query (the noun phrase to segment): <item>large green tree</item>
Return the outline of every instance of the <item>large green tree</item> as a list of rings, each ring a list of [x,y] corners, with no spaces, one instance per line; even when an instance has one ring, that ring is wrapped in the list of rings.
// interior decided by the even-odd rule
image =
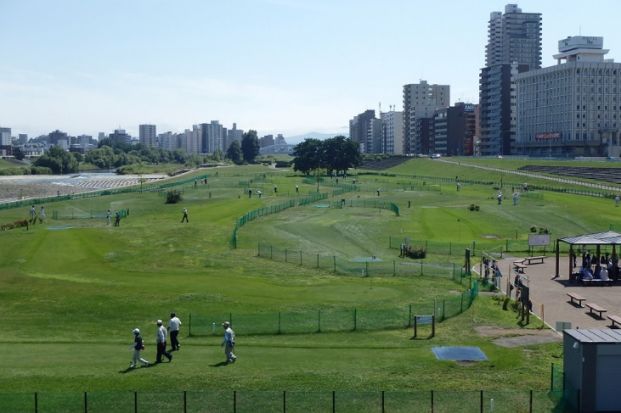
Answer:
[[[34,162],[34,166],[50,168],[53,173],[58,174],[77,172],[79,166],[78,162],[72,153],[66,151],[58,146],[54,145]]]
[[[353,168],[362,164],[362,157],[359,148],[359,144],[343,136],[336,136],[336,137],[324,140],[322,144],[322,167],[326,168],[329,174],[333,171],[345,173],[349,168]]]
[[[295,171],[299,171],[307,175],[309,175],[312,171],[321,167],[321,163],[323,148],[322,143],[320,140],[312,138],[308,138],[294,147],[293,156],[294,156],[293,165]]]
[[[293,162],[294,166],[294,170],[302,172],[308,175],[312,171],[321,168],[325,168],[329,174],[335,171],[338,173],[344,173],[350,168],[359,166],[362,162],[362,158],[360,153],[358,144],[343,136],[338,136],[322,141],[316,139],[307,139],[295,147],[293,152],[294,158]]]
[[[256,130],[250,130],[244,133],[241,144],[241,149],[243,156],[244,161],[249,163],[253,163],[255,159],[259,154],[260,147],[258,138]]]
[[[241,146],[239,142],[240,141],[234,140],[229,146],[226,153],[226,157],[236,164],[241,164],[242,162],[242,155]]]

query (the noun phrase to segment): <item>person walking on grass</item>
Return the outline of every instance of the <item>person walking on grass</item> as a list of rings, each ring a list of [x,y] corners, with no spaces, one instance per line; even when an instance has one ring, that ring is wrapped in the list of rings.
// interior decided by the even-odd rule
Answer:
[[[36,218],[37,218],[36,214],[36,210],[34,205],[33,204],[30,210],[30,222],[32,225],[36,224]]]
[[[46,214],[44,206],[41,206],[39,216],[39,223],[42,224],[43,224],[45,219],[46,219]]]
[[[121,216],[119,211],[116,211],[115,214],[115,218],[114,225],[115,227],[119,227],[120,225]]]
[[[187,208],[183,208],[183,216],[181,222],[182,224],[185,220],[186,223],[189,223],[188,215],[188,211]]]
[[[179,351],[180,345],[177,337],[179,333],[180,329],[181,322],[174,312],[170,314],[170,319],[168,324],[168,328],[171,342],[171,351]]]
[[[134,338],[134,342],[132,346],[133,350],[133,355],[132,360],[130,363],[130,368],[135,368],[138,362],[141,362],[143,367],[148,367],[150,363],[146,360],[141,357],[140,353],[144,348],[144,344],[143,339],[140,334],[140,330],[136,327],[133,331]]]
[[[235,345],[235,334],[231,327],[229,322],[226,321],[222,323],[224,330],[224,338],[222,344],[224,348],[224,352],[228,363],[234,363],[237,358],[233,352]]]
[[[162,363],[162,355],[168,358],[171,363],[173,355],[166,350],[166,339],[167,331],[163,324],[162,320],[157,320],[156,341],[157,350],[156,357],[156,363]]]
[[[111,213],[110,209],[108,209],[106,215],[107,225],[109,226],[111,223]]]

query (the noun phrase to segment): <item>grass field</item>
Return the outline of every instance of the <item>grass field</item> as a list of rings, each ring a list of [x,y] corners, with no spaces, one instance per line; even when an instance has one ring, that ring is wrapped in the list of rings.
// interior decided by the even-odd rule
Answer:
[[[414,240],[485,242],[491,240],[526,239],[531,226],[547,227],[555,237],[605,230],[619,225],[619,211],[611,200],[546,192],[540,197],[523,197],[517,207],[508,200],[498,207],[492,186],[466,185],[457,193],[453,184],[440,184],[441,191],[407,190],[404,177],[360,175],[356,181],[360,190],[337,197],[348,199],[377,199],[376,190],[381,187],[381,198],[399,205],[400,215],[372,208],[335,208],[297,207],[252,221],[240,229],[238,249],[231,250],[228,243],[236,218],[251,210],[296,197],[295,184],[303,195],[318,190],[290,172],[254,166],[221,168],[211,174],[208,183],[183,187],[183,202],[167,206],[161,193],[125,194],[47,204],[48,218],[56,211],[59,218],[31,228],[0,232],[0,320],[5,327],[0,343],[4,351],[0,393],[67,392],[222,390],[257,391],[343,392],[392,391],[536,390],[542,392],[549,388],[551,362],[559,364],[562,349],[558,343],[508,349],[498,346],[475,330],[476,326],[516,327],[515,313],[505,310],[492,296],[481,296],[467,312],[438,324],[436,337],[430,340],[411,340],[411,329],[303,334],[248,335],[237,328],[239,362],[224,367],[219,336],[186,337],[189,314],[199,314],[210,320],[221,322],[229,313],[244,315],[354,308],[364,311],[430,302],[436,297],[458,293],[463,288],[448,279],[435,277],[345,276],[256,257],[258,242],[347,258],[372,256],[394,260],[399,252],[388,248],[388,236],[407,236]],[[146,358],[155,359],[155,319],[166,319],[169,311],[177,311],[183,322],[182,351],[176,353],[172,363],[126,372],[130,357],[131,329],[140,327],[147,343]],[[394,169],[396,173],[479,179],[481,171],[415,159]],[[436,361],[430,347],[440,345],[475,345],[484,350],[490,361],[464,364]],[[118,229],[107,225],[104,219],[70,219],[69,211],[102,211],[129,207],[130,213]],[[27,217],[27,209],[0,210],[0,223]],[[437,254],[428,260],[460,262],[459,255],[448,257]],[[249,200],[244,183],[265,193]],[[190,224],[181,224],[181,209],[189,209]],[[467,209],[472,202],[480,206],[478,213]],[[328,179],[319,191],[331,191]]]

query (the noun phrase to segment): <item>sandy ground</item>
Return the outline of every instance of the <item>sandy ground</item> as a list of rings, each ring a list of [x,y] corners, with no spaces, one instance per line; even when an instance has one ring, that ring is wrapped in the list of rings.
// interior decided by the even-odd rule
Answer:
[[[559,268],[559,279],[552,279],[555,272],[555,257],[552,255],[546,258],[544,264],[536,264],[528,265],[525,271],[530,289],[530,297],[533,304],[533,312],[554,328],[557,321],[571,322],[571,328],[605,328],[611,325],[606,315],[616,315],[621,316],[621,300],[619,299],[621,291],[621,281],[611,286],[590,286],[586,287],[576,282],[570,282],[568,272],[568,257],[560,257]],[[590,315],[586,307],[577,307],[569,303],[567,293],[576,292],[587,300],[583,304],[594,303],[608,310],[603,320]],[[521,257],[506,257],[500,261],[501,270],[503,274],[502,281],[502,288],[506,291],[507,283],[507,274],[511,274],[511,280],[514,276],[511,263],[516,259]]]
[[[139,175],[124,175],[91,173],[64,175],[65,176],[50,175],[0,176],[0,203],[24,199],[71,194],[135,185],[139,184],[141,178],[146,182],[151,182],[168,177],[161,174]]]

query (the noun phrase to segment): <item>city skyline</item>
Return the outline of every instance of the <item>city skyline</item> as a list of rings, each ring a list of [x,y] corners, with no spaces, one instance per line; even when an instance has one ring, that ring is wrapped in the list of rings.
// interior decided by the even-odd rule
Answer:
[[[33,137],[59,129],[72,135],[108,133],[119,127],[138,137],[138,124],[156,124],[158,131],[181,132],[195,124],[217,120],[228,126],[235,122],[241,129],[258,129],[259,135],[282,133],[288,136],[314,131],[346,134],[351,114],[393,105],[402,110],[402,85],[421,81],[451,85],[452,102],[478,102],[478,72],[484,65],[489,13],[503,10],[507,1],[486,2],[481,4],[400,2],[383,3],[379,14],[377,3],[348,1],[336,3],[287,0],[246,1],[232,5],[215,5],[191,0],[172,5],[159,1],[56,2],[7,0],[0,4],[0,46],[5,53],[0,71],[0,125]],[[609,0],[587,5],[576,1],[538,3],[531,0],[515,2],[526,12],[542,13],[543,23],[542,67],[554,65],[553,57],[559,40],[576,35],[602,36],[610,58],[618,59],[621,43],[615,33],[614,19],[621,10],[621,4]]]

